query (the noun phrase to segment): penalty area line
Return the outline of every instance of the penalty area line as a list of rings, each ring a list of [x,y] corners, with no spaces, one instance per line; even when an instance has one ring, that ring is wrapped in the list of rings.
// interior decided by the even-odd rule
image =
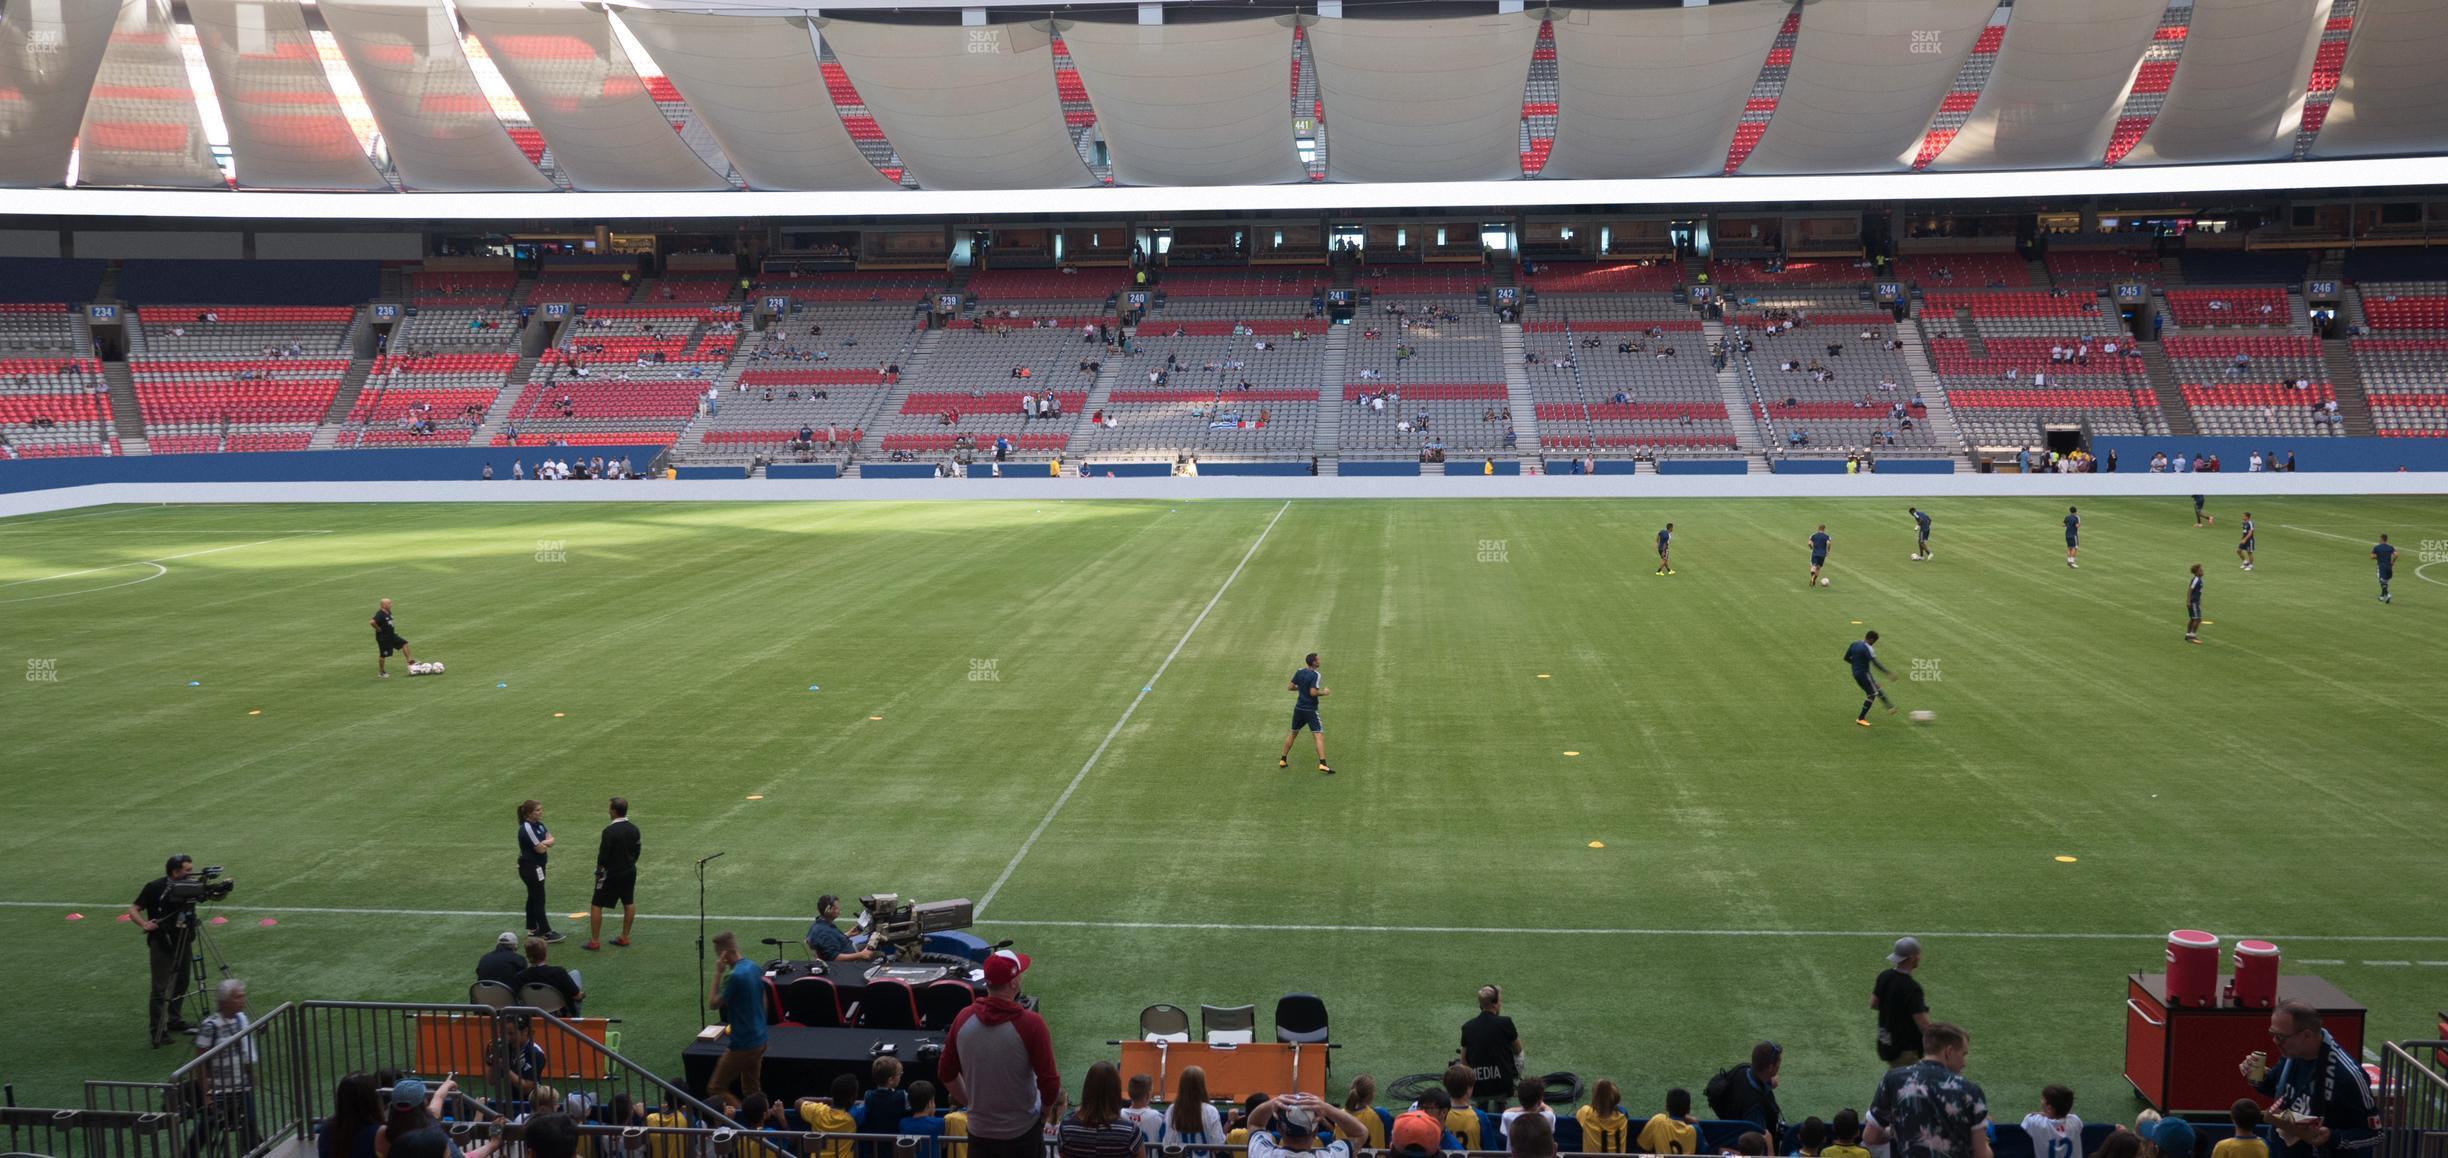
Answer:
[[[1348,933],[1445,936],[1486,930],[1481,926],[1107,921],[1103,920],[1001,920],[995,926],[1090,931],[1144,931]],[[1549,928],[1517,929],[1519,935],[1578,937],[1670,937],[1744,939],[1885,939],[1900,935],[1894,930],[1687,928]],[[520,914],[510,910],[441,910],[300,906],[230,906],[223,910],[230,915],[324,915],[377,918],[426,918],[494,921],[519,919]],[[2031,930],[1922,930],[1915,935],[1928,939],[2024,941],[2164,941],[2165,932],[2116,932],[2039,929]],[[2223,940],[2258,939],[2305,942],[2383,944],[2448,944],[2448,935],[2369,935],[2269,934],[2257,932],[2241,934],[2217,933]],[[46,909],[80,911],[92,915],[123,911],[123,903],[0,900],[0,909]],[[730,923],[805,922],[805,913],[789,915],[709,915],[706,920]],[[694,913],[639,913],[639,921],[682,922],[697,920]]]
[[[1093,751],[975,906],[975,914],[981,918],[1036,843],[1061,812],[1143,701],[1238,577],[1289,508],[1288,500],[1282,504],[1214,594],[1188,627],[1156,670],[1125,709],[1113,727]]]

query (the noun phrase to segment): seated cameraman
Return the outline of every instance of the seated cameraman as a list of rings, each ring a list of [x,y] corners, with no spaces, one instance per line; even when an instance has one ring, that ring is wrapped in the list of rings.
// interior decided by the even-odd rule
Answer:
[[[839,917],[839,898],[827,893],[819,898],[818,912],[804,939],[811,956],[824,961],[861,961],[877,957],[876,950],[864,946],[865,936],[854,940],[840,932],[834,923]]]

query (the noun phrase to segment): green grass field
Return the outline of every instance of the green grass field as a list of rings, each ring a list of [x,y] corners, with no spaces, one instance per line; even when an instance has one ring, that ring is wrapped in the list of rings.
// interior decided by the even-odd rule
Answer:
[[[2441,737],[2448,726],[2448,566],[2417,576],[2421,541],[2448,540],[2448,500],[2255,500],[2260,569],[2235,568],[2232,499],[2199,531],[2182,499],[2086,502],[2083,569],[2063,566],[2057,500],[1935,500],[1937,558],[1915,564],[1903,500],[111,507],[0,522],[0,641],[29,677],[0,684],[7,824],[0,826],[0,968],[18,998],[0,1029],[0,1072],[26,1104],[76,1104],[82,1078],[160,1079],[179,1058],[145,1048],[141,938],[112,917],[179,850],[237,879],[220,938],[264,1010],[289,999],[461,1000],[474,960],[517,916],[513,805],[536,796],[557,830],[555,913],[581,909],[604,797],[626,794],[646,838],[639,945],[555,959],[584,969],[591,1013],[624,1018],[626,1052],[669,1073],[696,1026],[692,859],[716,851],[711,908],[746,939],[798,936],[818,893],[990,898],[979,932],[1020,941],[1069,1082],[1151,1003],[1258,1002],[1305,988],[1328,1000],[1344,1075],[1440,1069],[1479,983],[1502,983],[1535,1067],[1618,1078],[1637,1109],[1738,1059],[1762,1035],[1785,1042],[1787,1112],[1824,1114],[1866,1098],[1876,1075],[1866,993],[1892,935],[1920,934],[1933,1013],[1974,1031],[1971,1073],[2017,1113],[2048,1081],[2072,1083],[2094,1121],[2131,1114],[2121,1067],[2124,972],[2155,969],[2168,928],[2266,936],[2373,1008],[2375,1037],[2423,1035],[2448,992]],[[1324,653],[1333,777],[1275,767],[1301,653]],[[1857,729],[1843,646],[1876,627],[1898,702],[1938,718]],[[383,595],[438,678],[375,680],[366,618]],[[2208,564],[2208,646],[2180,642],[2186,565]],[[2395,606],[2378,606],[2367,546],[2384,529],[2404,548]],[[1805,591],[1803,539],[1822,520],[1835,537],[1831,588]],[[1653,577],[1652,534],[1672,519],[1679,575]]]

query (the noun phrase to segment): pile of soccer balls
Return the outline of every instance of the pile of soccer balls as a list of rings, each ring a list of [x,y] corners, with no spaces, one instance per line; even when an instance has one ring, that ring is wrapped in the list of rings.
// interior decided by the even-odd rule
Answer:
[[[446,669],[444,664],[438,661],[411,663],[408,668],[408,674],[414,676],[443,674]]]

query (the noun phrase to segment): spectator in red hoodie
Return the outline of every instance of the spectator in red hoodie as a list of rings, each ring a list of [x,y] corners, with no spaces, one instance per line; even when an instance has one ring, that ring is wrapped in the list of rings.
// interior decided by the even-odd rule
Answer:
[[[1031,964],[1028,956],[999,949],[983,963],[988,992],[962,1011],[947,1031],[937,1071],[955,1102],[968,1105],[971,1158],[1042,1158],[1045,1149],[1043,1127],[1059,1117],[1064,1102],[1047,1026],[1042,1016],[1019,1005],[1019,978]]]

